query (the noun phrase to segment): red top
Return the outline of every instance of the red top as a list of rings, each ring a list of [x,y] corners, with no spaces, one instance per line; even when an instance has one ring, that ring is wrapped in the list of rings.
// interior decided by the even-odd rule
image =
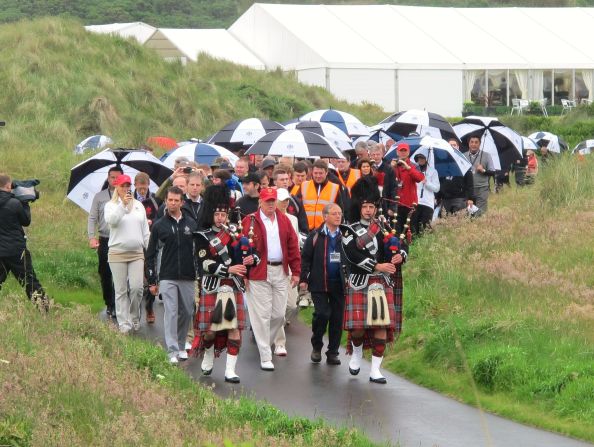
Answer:
[[[285,274],[289,275],[289,268],[290,266],[291,275],[299,277],[301,270],[301,260],[297,235],[294,230],[290,221],[285,215],[276,210],[275,212],[279,230],[279,236],[283,258],[283,267]],[[267,243],[266,228],[260,216],[260,208],[255,213],[254,233],[253,240],[255,250],[260,259],[259,264],[249,267],[247,279],[251,280],[267,280]],[[251,221],[251,214],[242,219],[243,234],[249,237],[248,233]]]
[[[400,198],[398,204],[406,207],[411,208],[413,203],[418,203],[417,190],[416,183],[420,182],[425,179],[424,174],[420,172],[412,162],[407,158],[406,162],[412,168],[408,170],[399,164],[393,169],[396,177],[396,185],[401,184],[400,188],[397,189],[397,194]]]

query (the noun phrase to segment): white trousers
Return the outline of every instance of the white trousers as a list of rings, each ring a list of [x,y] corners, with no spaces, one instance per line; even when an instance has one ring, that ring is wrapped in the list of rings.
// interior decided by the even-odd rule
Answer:
[[[282,265],[278,266],[267,265],[267,280],[250,280],[248,290],[246,294],[250,322],[260,354],[261,362],[272,361],[272,355],[271,346],[276,338],[279,331],[284,324],[287,304],[287,296],[289,285],[289,278],[284,272]]]
[[[285,325],[286,321],[292,321],[294,322],[297,318],[299,311],[297,306],[298,292],[297,287],[288,287],[288,296],[285,315],[285,319],[282,326],[279,330],[274,342],[275,346],[286,346],[286,342]]]
[[[144,269],[144,260],[140,259],[132,262],[110,262],[109,265],[112,273],[115,293],[115,301],[116,315],[120,331],[126,332],[132,329],[134,324],[139,324],[140,320],[140,309],[143,293]]]

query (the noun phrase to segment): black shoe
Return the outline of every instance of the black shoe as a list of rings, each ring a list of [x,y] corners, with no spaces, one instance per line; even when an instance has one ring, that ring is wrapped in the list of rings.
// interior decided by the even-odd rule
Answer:
[[[341,361],[338,356],[339,355],[333,354],[327,354],[327,356],[326,363],[330,365],[341,365]]]
[[[313,363],[317,363],[321,362],[322,357],[321,356],[321,351],[313,349],[310,358]]]
[[[208,376],[212,374],[213,368],[212,368],[208,370],[202,369],[202,373],[204,376]]]
[[[240,383],[240,378],[236,376],[234,377],[229,378],[225,376],[224,381],[225,379],[225,382],[237,384],[238,383]]]
[[[358,375],[360,371],[360,368],[355,370],[356,369],[353,369],[349,367],[349,373],[354,376]]]
[[[369,381],[374,383],[381,384],[386,384],[387,382],[386,378],[385,377],[375,378],[375,379],[370,377]]]

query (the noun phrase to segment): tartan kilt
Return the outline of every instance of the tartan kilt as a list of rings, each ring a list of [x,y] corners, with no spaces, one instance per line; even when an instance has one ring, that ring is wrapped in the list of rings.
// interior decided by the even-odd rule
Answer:
[[[194,323],[194,330],[198,332],[206,332],[210,330],[212,313],[215,307],[217,292],[212,293],[206,293],[201,295]],[[230,279],[225,278],[220,280],[220,285],[227,285],[233,288],[236,304],[238,327],[237,329],[242,330],[245,328],[246,318],[246,311],[244,302],[243,293],[237,289],[233,281]]]
[[[376,283],[383,284],[388,305],[388,309],[390,320],[390,324],[386,326],[371,326],[367,325],[367,316],[368,308],[367,297],[368,287],[358,290],[354,290],[347,285],[345,299],[344,322],[344,329],[349,331],[356,330],[379,329],[387,329],[388,333],[392,335],[392,339],[387,342],[393,341],[394,337],[394,333],[400,334],[402,326],[402,277],[400,269],[398,265],[396,272],[393,276],[394,286],[389,288],[382,275],[373,275],[369,277],[368,285]]]

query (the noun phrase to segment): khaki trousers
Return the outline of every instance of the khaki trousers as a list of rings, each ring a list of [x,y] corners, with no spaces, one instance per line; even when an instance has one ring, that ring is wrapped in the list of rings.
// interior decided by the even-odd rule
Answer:
[[[298,309],[297,305],[298,291],[297,287],[288,287],[288,296],[286,308],[285,317],[283,324],[279,330],[274,342],[275,346],[286,346],[285,322],[290,321],[296,321],[298,314]]]
[[[283,325],[285,320],[285,314],[287,303],[287,296],[289,285],[289,278],[284,272],[282,265],[278,266],[267,265],[267,280],[251,280],[246,295],[250,322],[252,329],[260,354],[261,362],[272,361],[272,355],[271,346],[277,336],[278,332]]]

